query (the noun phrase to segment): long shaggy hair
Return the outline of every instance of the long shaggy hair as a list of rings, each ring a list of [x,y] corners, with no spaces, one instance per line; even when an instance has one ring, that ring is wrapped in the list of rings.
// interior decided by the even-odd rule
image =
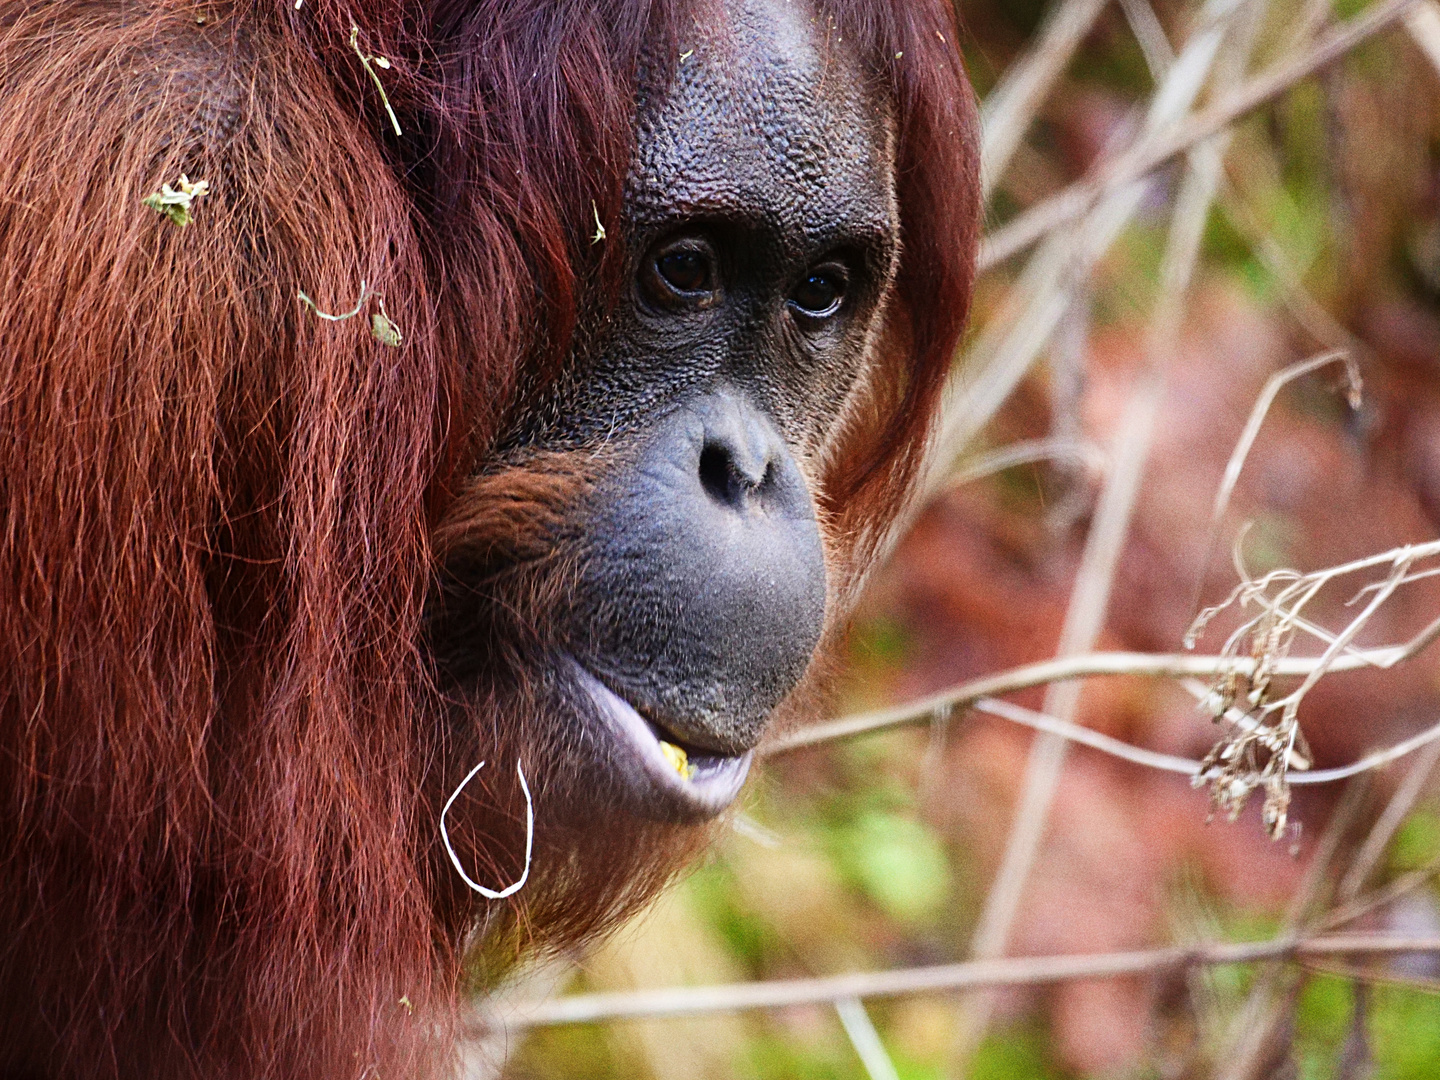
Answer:
[[[0,1072],[10,1076],[415,1077],[447,1066],[465,951],[478,935],[496,955],[596,934],[650,896],[701,838],[694,830],[566,811],[590,777],[546,770],[547,748],[527,741],[536,700],[523,628],[544,617],[544,592],[482,661],[503,674],[464,694],[440,684],[425,625],[440,553],[461,549],[505,574],[566,557],[582,525],[586,470],[573,462],[495,463],[492,440],[563,372],[576,335],[615,297],[625,265],[620,225],[640,48],[684,33],[689,5],[673,0],[304,0],[0,0],[0,527]],[[907,491],[968,305],[977,220],[975,123],[946,0],[837,0],[817,6],[896,106],[903,255],[883,363],[822,483],[821,506],[856,572]],[[520,873],[525,833],[514,762],[531,770],[538,827],[531,881],[509,902],[487,905],[461,887],[438,849],[437,813],[455,783],[482,757],[489,762],[449,818],[471,875],[503,885]],[[295,298],[300,289],[331,314],[352,309],[364,283],[405,335],[397,349],[370,338],[368,316],[325,322]],[[140,203],[182,173],[210,184],[182,229]],[[598,216],[611,242],[590,243]]]

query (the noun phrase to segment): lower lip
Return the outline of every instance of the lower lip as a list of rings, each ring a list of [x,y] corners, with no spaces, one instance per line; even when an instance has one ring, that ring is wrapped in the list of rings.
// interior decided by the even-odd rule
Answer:
[[[615,739],[619,753],[640,781],[650,787],[659,800],[675,816],[688,820],[711,818],[724,811],[734,800],[747,776],[753,756],[753,750],[737,756],[726,756],[689,753],[690,777],[683,777],[662,751],[660,738],[652,727],[630,704],[610,690],[579,664],[571,662],[577,686],[593,706],[599,718]]]

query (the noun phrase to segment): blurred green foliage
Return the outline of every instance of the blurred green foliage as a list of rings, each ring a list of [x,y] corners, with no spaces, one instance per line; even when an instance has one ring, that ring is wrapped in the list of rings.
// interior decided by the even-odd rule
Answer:
[[[1377,985],[1368,991],[1366,1030],[1375,1067],[1372,1080],[1436,1080],[1440,1075],[1440,997],[1411,989]],[[1296,1013],[1295,1055],[1301,1080],[1330,1080],[1338,1076],[1343,1049],[1351,1028],[1357,994],[1352,981],[1327,975],[1309,979],[1302,992]]]
[[[1391,846],[1389,860],[1390,868],[1396,872],[1415,870],[1440,859],[1440,816],[1430,810],[1420,810],[1411,814],[1397,832]]]
[[[978,1049],[973,1060],[971,1075],[972,1080],[1017,1080],[1021,1078],[1058,1078],[1064,1075],[1052,1058],[1044,1029],[1032,1026],[1023,1026],[987,1037]]]
[[[862,813],[844,825],[833,830],[828,838],[835,860],[843,875],[889,916],[905,925],[919,924],[941,912],[950,892],[950,877],[946,855],[936,834],[914,819],[892,812],[873,811]]]

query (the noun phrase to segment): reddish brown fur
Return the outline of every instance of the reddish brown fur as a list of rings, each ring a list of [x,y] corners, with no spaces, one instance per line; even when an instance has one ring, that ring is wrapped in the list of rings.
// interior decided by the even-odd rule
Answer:
[[[584,938],[626,915],[662,884],[703,832],[569,812],[589,778],[546,769],[547,747],[530,742],[524,682],[476,699],[447,700],[435,689],[423,631],[437,548],[542,561],[583,505],[584,468],[496,471],[486,449],[499,424],[534,401],[568,356],[575,331],[615,293],[624,245],[590,245],[592,201],[615,238],[630,144],[631,75],[639,43],[680,24],[668,0],[488,0],[417,5],[271,0],[228,3],[0,2],[0,281],[6,316],[0,351],[0,883],[0,1075],[262,1077],[413,1076],[444,1068],[467,931],[479,916],[492,953]],[[845,558],[886,520],[902,498],[968,303],[976,214],[972,109],[942,3],[853,0],[833,13],[899,103],[901,207],[906,247],[891,341],[900,341],[822,492]],[[481,756],[492,761],[454,813],[462,850],[500,885],[518,872],[523,833],[511,761],[531,763],[541,825],[532,880],[512,904],[480,910],[437,855],[436,811],[452,785]],[[301,288],[329,312],[351,308],[364,279],[407,336],[400,350],[372,342],[363,320],[322,323],[294,299]],[[140,198],[183,172],[212,185],[183,231],[140,206]],[[383,80],[407,133],[396,141],[348,39],[353,17],[364,49],[394,61]]]

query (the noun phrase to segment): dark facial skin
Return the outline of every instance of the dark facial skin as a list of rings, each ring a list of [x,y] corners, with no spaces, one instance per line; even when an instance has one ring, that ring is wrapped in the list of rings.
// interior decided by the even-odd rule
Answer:
[[[621,370],[648,386],[706,389],[727,381],[766,412],[797,458],[808,463],[820,454],[864,365],[867,340],[890,282],[897,245],[888,117],[865,92],[866,78],[834,36],[811,24],[809,5],[783,0],[744,0],[716,15],[708,37],[699,36],[664,95],[642,103],[636,162],[627,198],[630,249],[638,285],[637,302],[619,315],[616,346],[597,373],[602,384]],[[662,287],[648,288],[657,261],[663,274],[669,258],[685,271],[697,260],[709,265],[709,288],[683,298]]]
[[[557,722],[579,731],[594,768],[616,773],[646,812],[685,819],[712,815],[732,799],[768,717],[806,670],[826,620],[825,542],[815,509],[815,483],[853,392],[863,379],[892,281],[898,245],[888,106],[874,97],[849,52],[800,0],[734,0],[698,15],[692,35],[652,58],[642,77],[636,153],[626,197],[629,286],[550,399],[512,439],[517,454],[595,447],[607,463],[589,499],[560,639],[549,644],[556,673]],[[691,786],[634,764],[635,713],[663,740],[683,748],[699,771]]]

